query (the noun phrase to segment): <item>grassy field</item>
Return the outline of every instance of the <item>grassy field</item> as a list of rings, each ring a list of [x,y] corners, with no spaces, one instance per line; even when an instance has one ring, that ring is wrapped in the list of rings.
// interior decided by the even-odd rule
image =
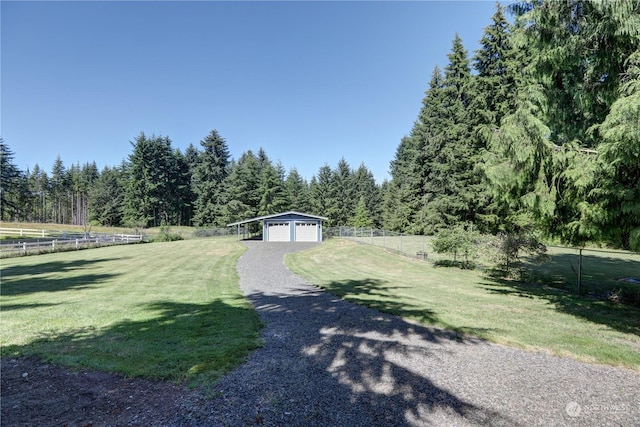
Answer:
[[[388,253],[382,248],[358,244],[342,239],[332,239],[312,250],[288,255],[286,259],[287,266],[310,282],[348,300],[418,321],[490,340],[497,343],[574,358],[584,361],[608,364],[640,370],[640,310],[586,297],[579,297],[558,289],[539,285],[530,285],[487,277],[482,272],[441,267]]]
[[[610,291],[622,290],[629,292],[634,291],[640,296],[640,285],[620,280],[627,278],[640,278],[640,254],[626,251],[591,249],[584,249],[582,256],[582,293],[593,293],[600,294]],[[579,265],[579,249],[554,246],[548,246],[549,261],[529,267],[535,280],[550,284],[554,286],[575,292],[577,291],[577,273]],[[640,298],[636,297],[638,303],[640,303]]]
[[[121,373],[125,375],[194,383],[211,382],[244,360],[249,351],[260,346],[259,331],[262,326],[258,316],[239,290],[235,263],[246,248],[231,238],[216,238],[149,244],[120,246],[2,260],[2,279],[0,287],[0,336],[3,356],[36,355],[55,363]]]

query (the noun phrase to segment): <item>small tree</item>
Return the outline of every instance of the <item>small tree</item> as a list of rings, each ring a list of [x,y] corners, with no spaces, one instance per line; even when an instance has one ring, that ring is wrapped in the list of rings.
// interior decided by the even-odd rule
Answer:
[[[477,257],[480,235],[473,227],[472,223],[458,224],[450,228],[443,229],[439,232],[437,237],[432,243],[433,248],[436,253],[445,253],[452,254],[454,258],[454,264],[459,265],[464,268],[473,268],[474,264],[473,262]],[[464,262],[458,263],[457,258],[458,254],[464,258]]]
[[[370,214],[369,210],[367,209],[366,202],[364,196],[361,196],[358,204],[356,208],[355,214],[353,220],[353,224],[356,228],[371,227],[373,226],[373,221]]]
[[[509,233],[501,233],[496,236],[489,243],[493,250],[498,269],[502,270],[507,274],[514,272],[518,275],[518,279],[522,279],[522,270],[521,255],[526,254],[536,261],[541,261],[547,258],[547,248],[532,231],[521,230],[521,231]]]

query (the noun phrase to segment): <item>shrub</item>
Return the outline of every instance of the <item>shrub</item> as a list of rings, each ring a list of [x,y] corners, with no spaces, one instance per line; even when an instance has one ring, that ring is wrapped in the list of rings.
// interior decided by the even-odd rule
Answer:
[[[437,237],[432,243],[432,247],[436,253],[445,253],[452,254],[454,258],[453,265],[469,269],[473,269],[475,264],[473,261],[477,258],[480,234],[473,229],[473,224],[469,223],[465,224],[459,224],[450,228],[440,231]],[[463,263],[457,260],[458,254],[464,258]],[[447,265],[442,262],[438,265]]]
[[[160,226],[160,231],[158,235],[153,241],[160,242],[168,242],[172,241],[183,240],[183,238],[180,234],[176,233],[172,233],[169,225],[164,224]]]
[[[509,275],[515,273],[518,279],[522,279],[523,273],[522,268],[521,255],[525,254],[531,258],[534,262],[541,262],[548,259],[546,244],[545,246],[532,231],[523,231],[508,233],[500,233],[488,241],[489,246],[498,270],[502,270],[504,273]]]

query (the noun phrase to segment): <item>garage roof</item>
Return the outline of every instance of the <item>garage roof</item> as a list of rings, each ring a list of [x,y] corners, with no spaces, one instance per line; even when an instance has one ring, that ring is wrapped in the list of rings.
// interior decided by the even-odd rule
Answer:
[[[237,222],[233,223],[227,224],[228,227],[240,225],[248,223],[270,219],[278,218],[284,216],[290,216],[290,215],[309,218],[311,219],[324,220],[328,220],[328,218],[320,216],[303,213],[292,211],[286,212],[268,215],[252,218]]]

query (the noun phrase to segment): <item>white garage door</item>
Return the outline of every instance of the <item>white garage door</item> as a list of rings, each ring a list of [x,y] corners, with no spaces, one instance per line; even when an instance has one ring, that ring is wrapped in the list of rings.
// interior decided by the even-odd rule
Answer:
[[[289,222],[275,222],[273,223],[268,223],[268,241],[273,242],[290,242],[290,226]]]
[[[297,222],[295,225],[295,242],[317,242],[317,223],[307,222]]]

